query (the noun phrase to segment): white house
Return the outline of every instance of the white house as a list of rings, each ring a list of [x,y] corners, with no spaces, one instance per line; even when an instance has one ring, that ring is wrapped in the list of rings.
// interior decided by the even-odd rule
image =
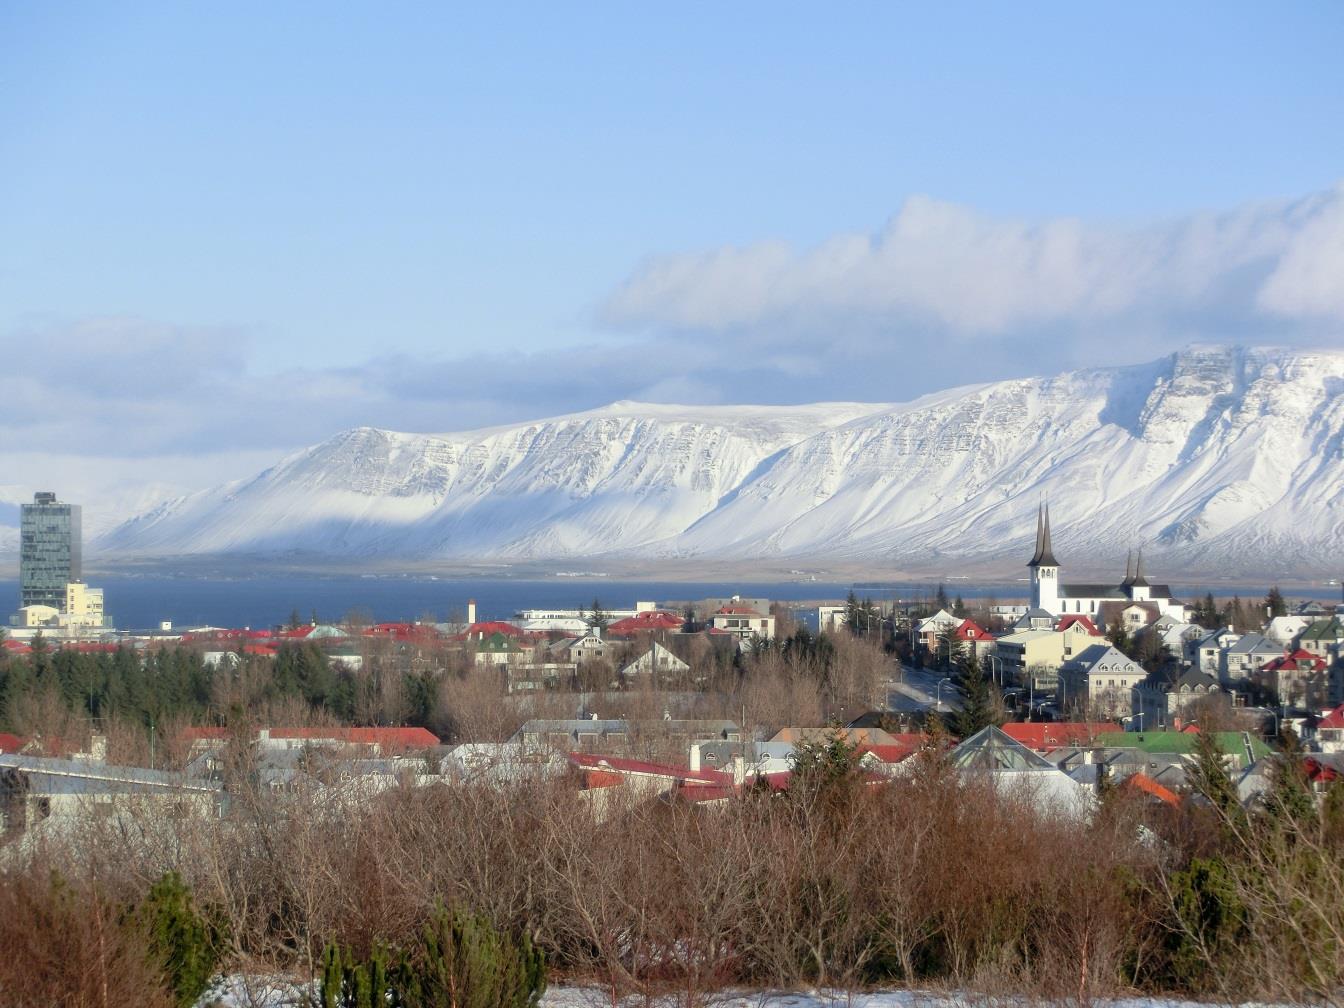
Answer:
[[[660,677],[666,675],[680,676],[690,671],[690,665],[662,644],[655,641],[649,650],[633,660],[620,670],[621,676],[651,675],[656,683]]]
[[[1148,673],[1137,663],[1107,643],[1097,643],[1087,648],[1060,667],[1061,698],[1065,711],[1080,707],[1088,716],[1113,719],[1128,715],[1134,710],[1135,691]]]

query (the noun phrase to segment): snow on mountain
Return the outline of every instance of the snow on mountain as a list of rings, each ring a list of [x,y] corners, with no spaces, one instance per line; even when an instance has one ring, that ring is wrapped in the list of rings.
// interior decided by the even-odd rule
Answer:
[[[1172,569],[1215,573],[1338,574],[1344,550],[1344,352],[1195,347],[1150,364],[988,384],[953,390],[901,405],[828,404],[797,407],[686,407],[625,403],[567,417],[464,434],[415,435],[360,428],[290,457],[253,479],[170,501],[116,528],[96,543],[104,551],[142,556],[303,550],[334,556],[510,560],[594,557],[830,558],[912,570],[953,558],[1015,559],[1030,542],[1037,502],[1049,498],[1060,556],[1094,564],[1118,559],[1132,546],[1144,546]]]

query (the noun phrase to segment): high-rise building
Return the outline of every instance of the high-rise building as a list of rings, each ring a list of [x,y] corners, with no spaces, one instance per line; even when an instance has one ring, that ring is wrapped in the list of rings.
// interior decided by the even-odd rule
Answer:
[[[80,506],[59,502],[53,492],[37,492],[32,504],[24,504],[21,509],[20,548],[20,606],[43,605],[63,610],[67,601],[67,584],[82,580],[82,515]]]

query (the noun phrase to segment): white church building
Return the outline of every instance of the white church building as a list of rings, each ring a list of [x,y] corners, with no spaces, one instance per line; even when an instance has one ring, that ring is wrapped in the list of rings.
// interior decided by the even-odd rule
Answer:
[[[1117,620],[1129,625],[1146,625],[1167,614],[1182,622],[1185,618],[1185,604],[1172,598],[1169,586],[1150,584],[1144,576],[1141,550],[1136,563],[1132,555],[1128,562],[1124,581],[1114,586],[1099,584],[1063,584],[1060,580],[1060,565],[1053,555],[1048,506],[1039,507],[1035,552],[1028,564],[1030,575],[1032,606],[1058,617],[1068,614],[1087,615],[1100,630]]]

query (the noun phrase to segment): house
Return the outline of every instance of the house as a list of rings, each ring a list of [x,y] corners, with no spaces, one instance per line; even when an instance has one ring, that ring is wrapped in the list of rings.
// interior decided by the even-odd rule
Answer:
[[[1045,816],[1061,816],[1071,819],[1087,819],[1095,806],[1089,789],[1033,751],[1010,737],[997,727],[988,726],[957,745],[950,753],[950,759],[963,781],[988,783],[997,793],[1023,802]]]
[[[1301,648],[1288,652],[1264,664],[1253,678],[1256,683],[1277,696],[1280,704],[1298,710],[1322,709],[1328,703],[1329,681],[1326,660]]]
[[[1229,626],[1206,632],[1187,646],[1187,659],[1192,666],[1217,678],[1222,678],[1223,652],[1242,638]]]
[[[1283,647],[1288,647],[1312,622],[1303,616],[1291,615],[1272,617],[1266,625],[1264,633],[1267,638]]]
[[[1195,730],[1179,731],[1146,731],[1106,733],[1098,737],[1098,743],[1108,749],[1129,749],[1143,754],[1147,757],[1162,756],[1177,756],[1188,765],[1193,759],[1201,733]],[[1247,733],[1231,731],[1215,733],[1215,740],[1225,756],[1225,761],[1229,769],[1239,772],[1250,766],[1257,760],[1269,755],[1270,750],[1263,742]],[[1171,786],[1166,780],[1161,782]]]
[[[508,635],[498,630],[483,639],[477,639],[475,646],[474,663],[476,667],[504,667],[525,663],[532,659],[532,649],[522,646],[517,635]]]
[[[1132,635],[1157,621],[1161,615],[1161,610],[1155,603],[1144,601],[1125,602],[1121,601],[1105,601],[1097,607],[1096,622],[1108,629],[1119,626]]]
[[[1017,632],[1028,630],[1053,630],[1055,626],[1055,616],[1040,607],[1025,608],[1016,618],[1010,627],[1010,631]]]
[[[0,839],[10,841],[36,830],[44,834],[77,828],[81,822],[102,821],[111,823],[124,835],[142,832],[156,820],[217,816],[222,789],[214,783],[194,781],[181,774],[141,768],[111,765],[96,759],[63,759],[9,754],[0,756]]]
[[[567,638],[553,645],[551,650],[553,655],[578,665],[599,660],[609,660],[615,652],[614,645],[603,638],[600,628],[596,628],[577,638]]]
[[[1193,708],[1201,702],[1223,693],[1218,681],[1208,674],[1194,669],[1188,669],[1173,677],[1162,671],[1153,673],[1142,680],[1134,691],[1133,715],[1143,727],[1151,731],[1175,723],[1177,719],[1190,717]]]
[[[1259,633],[1249,633],[1242,636],[1224,650],[1219,679],[1225,686],[1234,688],[1248,684],[1256,672],[1267,662],[1281,656],[1284,652],[1282,647]]]
[[[995,653],[1002,666],[1003,676],[1025,687],[1029,685],[1036,690],[1052,690],[1056,687],[1058,670],[1064,659],[1064,647],[1070,635],[1057,633],[1052,629],[1034,629],[1020,631],[999,637],[995,643]]]
[[[1135,691],[1148,674],[1140,665],[1107,643],[1094,643],[1061,665],[1059,670],[1060,704],[1065,712],[1076,709],[1098,718],[1117,718],[1129,715],[1134,709]]]
[[[1340,655],[1340,647],[1344,642],[1344,620],[1337,616],[1332,616],[1326,619],[1317,620],[1304,629],[1297,638],[1297,647],[1328,661]]]
[[[917,642],[930,654],[934,654],[939,646],[939,639],[944,634],[955,630],[965,621],[944,610],[940,610],[934,614],[916,621],[914,632]]]
[[[979,661],[994,653],[995,643],[994,635],[982,628],[972,620],[966,619],[961,621],[952,631],[953,637],[961,646],[963,653],[969,655],[973,653]]]
[[[771,615],[766,615],[751,607],[735,603],[719,607],[710,618],[711,630],[730,633],[738,637],[743,644],[749,642],[754,638],[769,640],[775,637],[775,618]]]
[[[1120,606],[1123,612],[1132,604],[1139,604],[1145,613],[1150,607],[1156,618],[1169,613],[1179,620],[1185,619],[1185,605],[1172,597],[1168,585],[1150,584],[1144,575],[1142,551],[1138,552],[1137,563],[1132,554],[1128,560],[1125,578],[1119,585],[1091,584],[1063,584],[1060,580],[1061,566],[1053,555],[1048,504],[1038,507],[1037,531],[1035,552],[1028,564],[1031,587],[1031,605],[1057,616],[1073,613],[1089,615],[1098,627],[1110,627],[1106,606]]]
[[[619,673],[622,678],[648,675],[654,683],[688,675],[690,671],[690,665],[662,644],[655,641],[649,649],[622,668]]]
[[[611,623],[606,627],[605,636],[609,638],[628,638],[641,634],[670,633],[681,631],[686,622],[684,616],[661,610],[649,610]]]
[[[1090,746],[1100,734],[1115,731],[1114,724],[1107,722],[1008,722],[1001,726],[1001,730],[1012,739],[1038,753],[1043,753],[1064,747]]]
[[[512,784],[527,780],[550,779],[561,776],[569,766],[567,756],[559,750],[529,748],[515,742],[499,743],[464,743],[453,747],[443,756],[438,765],[439,774],[454,782]]]
[[[1344,753],[1344,703],[1330,711],[1319,721],[1316,732],[1315,741],[1317,748],[1324,753]]]

